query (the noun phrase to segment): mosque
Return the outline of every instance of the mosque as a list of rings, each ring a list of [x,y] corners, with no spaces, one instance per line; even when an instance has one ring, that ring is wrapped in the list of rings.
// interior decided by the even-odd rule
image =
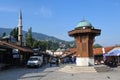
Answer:
[[[25,46],[23,44],[22,37],[23,39],[22,28],[22,11],[20,10],[18,22],[18,42],[11,42],[11,36],[8,36],[4,38],[0,38],[0,65],[3,64],[9,64],[16,65],[16,63],[19,64],[23,64],[24,61],[24,65],[25,64],[30,56],[31,55],[33,54],[33,50],[32,49]]]

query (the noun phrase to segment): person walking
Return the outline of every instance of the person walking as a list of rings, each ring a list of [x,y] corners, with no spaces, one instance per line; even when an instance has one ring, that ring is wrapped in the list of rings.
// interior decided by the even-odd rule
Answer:
[[[50,67],[52,67],[52,62],[51,64],[52,57],[50,57],[49,60]]]
[[[57,57],[56,62],[56,66],[59,66],[59,58],[57,56],[56,59]]]

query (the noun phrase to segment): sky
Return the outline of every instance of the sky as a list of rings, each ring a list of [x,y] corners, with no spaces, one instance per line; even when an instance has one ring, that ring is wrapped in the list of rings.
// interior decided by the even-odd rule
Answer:
[[[75,29],[76,25],[82,20],[84,19],[91,23],[96,29],[101,29],[101,35],[96,37],[95,39],[95,43],[100,44],[103,46],[113,46],[119,44],[120,44],[120,38],[119,34],[120,30],[120,0],[0,0],[0,27],[5,28],[12,28],[17,27],[18,23],[18,18],[20,10],[21,9],[22,10],[23,24],[23,30],[28,31],[29,28],[32,27],[32,31],[35,32],[42,33],[47,35],[56,37],[63,40],[70,41],[74,40],[74,38],[68,36],[68,31]]]

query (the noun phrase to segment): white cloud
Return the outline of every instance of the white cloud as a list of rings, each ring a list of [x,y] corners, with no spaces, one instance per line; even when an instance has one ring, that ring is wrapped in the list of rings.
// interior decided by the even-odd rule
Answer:
[[[17,9],[10,7],[0,7],[0,12],[16,12],[17,10]]]
[[[38,15],[45,17],[51,17],[52,15],[52,10],[49,8],[42,6],[43,7],[39,7],[41,8],[39,9],[33,14]]]

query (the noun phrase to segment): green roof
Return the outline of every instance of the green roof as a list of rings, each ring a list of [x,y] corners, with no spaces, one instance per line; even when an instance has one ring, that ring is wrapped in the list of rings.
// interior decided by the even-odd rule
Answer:
[[[81,20],[83,21],[80,21],[76,27],[92,27],[92,24],[89,22],[85,20]]]

